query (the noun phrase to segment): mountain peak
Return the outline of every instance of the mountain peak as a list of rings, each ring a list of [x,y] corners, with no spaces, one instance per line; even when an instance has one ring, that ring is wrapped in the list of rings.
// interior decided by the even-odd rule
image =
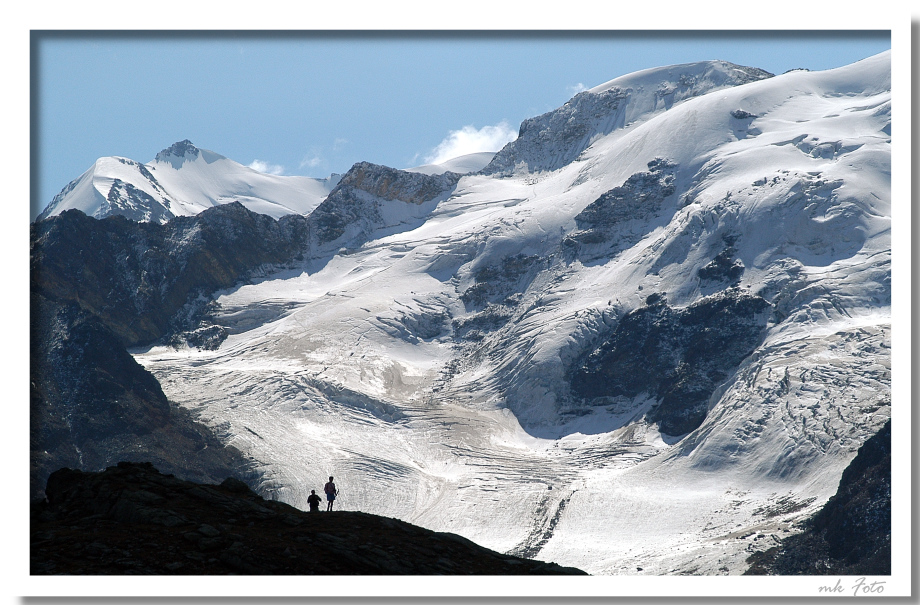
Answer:
[[[622,76],[577,94],[559,108],[523,121],[517,138],[498,151],[481,173],[507,175],[517,171],[536,172],[555,170],[573,161],[599,137],[671,109],[675,105],[711,92],[769,78],[774,75],[761,69],[742,66],[724,61],[702,61],[691,63],[646,69]]]
[[[159,152],[156,157],[156,161],[167,161],[168,157],[183,158],[195,158],[199,156],[200,151],[190,140],[186,139],[175,143],[169,147]]]
[[[193,215],[213,206],[237,201],[257,212],[278,218],[290,214],[308,214],[323,200],[338,181],[334,179],[314,179],[309,177],[268,175],[256,172],[211,150],[197,147],[188,138],[174,143],[156,154],[155,159],[145,164],[123,157],[99,157],[91,168],[65,187],[39,216],[40,220],[72,208],[79,209],[89,216],[101,218],[116,214],[137,221],[163,223],[175,216]]]

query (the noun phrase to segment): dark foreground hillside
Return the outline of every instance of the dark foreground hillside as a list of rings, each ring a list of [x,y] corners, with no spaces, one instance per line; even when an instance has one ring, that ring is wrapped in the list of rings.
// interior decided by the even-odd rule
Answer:
[[[879,432],[865,442],[843,474],[836,494],[830,498],[824,507],[805,523],[804,531],[783,540],[782,544],[752,556],[748,561],[751,565],[746,575],[891,575],[891,420]]]
[[[358,512],[342,511],[307,513],[282,503],[262,499],[239,480],[229,478],[219,485],[197,484],[159,473],[150,463],[121,463],[96,474],[63,468],[50,475],[46,490],[47,500],[32,504],[31,535],[31,574],[137,574],[196,575],[245,574],[389,575],[394,574],[431,575],[585,574],[581,570],[497,553],[456,535],[434,532],[394,519]]]

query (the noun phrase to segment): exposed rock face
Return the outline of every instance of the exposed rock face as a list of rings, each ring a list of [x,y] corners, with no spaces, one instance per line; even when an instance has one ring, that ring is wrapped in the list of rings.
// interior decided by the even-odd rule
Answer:
[[[500,329],[519,312],[518,307],[523,293],[539,272],[547,266],[547,259],[534,255],[518,254],[502,258],[498,264],[482,266],[473,271],[473,283],[461,293],[460,299],[471,314],[461,319],[452,320],[453,337],[460,343],[480,343],[486,334]]]
[[[655,70],[651,80],[642,72],[612,81],[604,88],[579,93],[558,109],[522,122],[517,139],[507,144],[481,172],[485,174],[509,175],[515,172],[535,172],[555,170],[572,162],[600,135],[607,134],[653,112],[670,109],[675,103],[721,88],[739,85],[772,77],[770,73],[760,69],[736,65],[723,61],[706,62],[674,66],[666,70]]]
[[[129,183],[116,178],[108,192],[105,203],[100,209],[100,214],[104,216],[113,215],[120,215],[131,220],[159,223],[164,223],[173,218],[174,214],[167,208],[168,201],[160,202],[142,190]],[[151,175],[151,182],[156,182]]]
[[[306,220],[296,215],[279,221],[250,212],[237,203],[218,206],[193,217],[179,217],[165,225],[132,222],[120,216],[97,221],[74,210],[31,225],[31,490],[32,497],[40,496],[44,481],[53,470],[65,466],[97,471],[119,460],[149,460],[169,472],[194,480],[209,480],[239,471],[248,464],[235,449],[224,448],[213,434],[178,407],[170,405],[153,376],[134,361],[125,348],[166,338],[173,342],[208,348],[217,347],[226,335],[221,327],[207,324],[209,295],[273,264],[288,262],[300,255],[306,236]]]
[[[200,296],[231,285],[268,265],[287,263],[301,255],[306,239],[306,220],[296,214],[277,220],[251,212],[237,202],[211,208],[193,217],[178,217],[166,224],[136,223],[119,216],[97,221],[75,210],[31,224],[31,288],[54,300],[76,302],[83,309],[101,318],[126,347],[153,342],[167,334],[197,328],[202,312]]]
[[[304,512],[283,503],[263,500],[238,479],[228,478],[218,485],[200,485],[159,473],[151,464],[120,463],[99,473],[86,473],[64,468],[48,477],[47,501],[32,505],[31,540],[31,574],[133,574],[186,575],[255,574],[342,575],[348,574],[385,575],[473,574],[486,575],[534,574],[584,574],[580,570],[493,552],[457,535],[435,532],[393,519],[357,512]]]
[[[805,530],[782,541],[781,545],[752,556],[748,561],[752,565],[745,575],[891,575],[891,420],[879,432],[864,443],[853,460],[842,475],[837,492],[820,511],[805,523]]]
[[[428,175],[404,171],[365,162],[361,162],[353,166],[342,178],[326,199],[311,213],[308,219],[312,232],[312,242],[318,249],[332,241],[353,247],[371,239],[375,231],[395,226],[401,222],[424,216],[429,209],[419,207],[426,203],[436,199],[454,187],[460,178],[458,174],[448,172],[437,175]],[[398,208],[400,203],[411,207]]]
[[[655,215],[660,208],[663,200],[674,193],[674,172],[677,166],[666,159],[658,158],[648,163],[649,171],[636,173],[629,177],[622,186],[616,187],[602,195],[574,218],[579,229],[590,229],[611,228],[624,221],[631,220],[647,220]]]
[[[768,320],[770,304],[762,298],[738,289],[729,289],[700,300],[684,308],[671,308],[661,294],[649,296],[645,305],[625,315],[604,342],[592,351],[574,373],[571,382],[573,393],[585,398],[633,397],[645,392],[661,402],[646,415],[649,421],[658,423],[662,433],[681,436],[700,426],[707,415],[709,398],[716,388],[761,342],[763,329]]]
[[[735,239],[731,236],[722,238],[725,244],[725,248],[708,263],[698,270],[698,275],[703,283],[725,283],[736,284],[741,278],[744,272],[744,265],[739,259],[735,258],[736,250],[734,245]]]
[[[156,161],[167,161],[171,158],[186,158],[184,157],[195,158],[200,154],[200,151],[190,140],[186,139],[175,143],[169,147],[159,152],[156,156]]]
[[[675,193],[675,173],[678,165],[663,158],[658,158],[648,163],[649,171],[634,173],[621,185],[606,192],[574,217],[578,230],[566,236],[562,245],[569,250],[574,250],[580,259],[587,261],[597,258],[607,258],[638,243],[653,227],[652,219],[662,212],[665,200]]]
[[[558,109],[522,122],[519,131],[518,138],[501,149],[482,172],[486,174],[509,174],[517,170],[532,172],[557,169],[573,161],[590,143],[592,137],[599,133],[605,134],[624,125],[625,115],[623,108],[628,95],[627,91],[617,87],[597,94],[586,91],[578,94]]]
[[[737,109],[730,112],[730,114],[733,118],[741,120],[751,119],[757,117],[756,115],[741,109]]]
[[[235,448],[225,448],[207,428],[195,422],[185,410],[170,405],[155,378],[135,361],[103,322],[74,303],[57,303],[32,292],[31,299],[30,397],[30,499],[40,498],[49,473],[63,466],[95,470],[103,468],[117,460],[154,461],[160,468],[193,480],[209,480],[244,471],[247,463]]]
[[[468,306],[472,308],[478,307],[488,303],[500,303],[506,301],[508,297],[525,290],[527,285],[537,271],[545,266],[545,260],[533,255],[519,254],[503,258],[498,265],[488,265],[478,269],[474,273],[474,283],[461,294],[461,300]]]
[[[344,189],[350,188],[368,193],[378,198],[389,201],[397,200],[417,205],[435,198],[453,186],[460,178],[459,174],[448,172],[436,175],[428,175],[400,170],[365,162],[358,162],[344,175],[337,188]]]

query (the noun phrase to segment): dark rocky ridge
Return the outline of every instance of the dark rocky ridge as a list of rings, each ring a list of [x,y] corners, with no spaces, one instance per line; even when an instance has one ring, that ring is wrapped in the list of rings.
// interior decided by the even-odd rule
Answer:
[[[747,560],[751,565],[745,575],[891,575],[891,420],[879,432],[864,443],[842,475],[836,494],[832,496],[821,510],[804,523],[804,531],[783,540],[781,545],[753,555]]]
[[[49,300],[34,291],[31,295],[30,330],[30,499],[42,498],[45,482],[52,471],[65,466],[95,470],[103,468],[117,460],[153,461],[161,468],[186,478],[202,481],[225,477],[229,474],[245,474],[248,463],[235,448],[225,448],[207,428],[194,421],[187,412],[168,402],[155,378],[134,360],[111,330],[98,318],[72,302],[62,303]]]
[[[163,225],[134,222],[118,215],[97,221],[74,209],[31,225],[30,289],[54,301],[72,302],[101,319],[126,347],[151,343],[167,335],[196,327],[201,317],[200,298],[220,289],[230,287],[263,266],[289,263],[302,255],[308,227],[304,217],[290,215],[276,221],[270,217],[253,213],[237,202],[211,208],[193,217],[178,217]]]
[[[572,375],[571,384],[574,393],[582,398],[631,397],[644,393],[654,396],[660,403],[646,415],[649,422],[658,423],[661,432],[671,435],[683,435],[699,427],[707,415],[709,398],[716,388],[760,343],[771,305],[762,298],[735,287],[699,300],[684,308],[671,308],[660,293],[649,296],[645,305],[625,315],[601,344],[588,354]]]
[[[475,309],[491,303],[501,303],[526,289],[527,285],[533,280],[535,273],[544,268],[546,264],[544,259],[538,256],[518,254],[511,256],[505,257],[496,265],[489,265],[476,269],[473,274],[473,284],[460,295],[460,299],[464,302],[468,309]]]
[[[46,501],[32,504],[31,537],[31,574],[103,575],[108,574],[202,575],[242,574],[301,575],[468,575],[548,575],[552,574],[585,575],[578,569],[497,553],[456,535],[434,532],[394,519],[359,512],[341,511],[308,513],[279,502],[265,500],[250,491],[244,483],[230,477],[218,485],[200,485],[159,473],[152,465],[121,463],[98,474],[62,469],[49,476]]]
[[[646,221],[654,216],[659,210],[664,199],[675,193],[675,179],[674,175],[677,165],[665,158],[657,158],[648,163],[648,172],[639,172],[632,175],[622,185],[605,192],[594,202],[585,207],[575,218],[578,228],[584,230],[610,229],[625,221],[632,220],[641,220]]]
[[[702,283],[729,283],[736,285],[744,273],[744,263],[736,258],[735,240],[734,236],[724,236],[723,241],[725,248],[714,257],[712,261],[700,268],[697,273]]]
[[[246,474],[249,463],[234,448],[225,448],[210,430],[167,401],[155,378],[132,359],[126,347],[168,339],[205,347],[217,346],[225,336],[221,327],[206,325],[211,292],[230,286],[265,267],[294,261],[301,253],[308,226],[304,217],[294,216],[277,221],[251,212],[238,203],[215,207],[193,217],[179,217],[166,224],[137,223],[118,216],[98,221],[74,210],[31,224],[30,319],[30,497],[40,497],[45,480],[53,470],[66,466],[97,471],[120,460],[152,461],[164,470],[187,479],[212,481],[230,474]]]

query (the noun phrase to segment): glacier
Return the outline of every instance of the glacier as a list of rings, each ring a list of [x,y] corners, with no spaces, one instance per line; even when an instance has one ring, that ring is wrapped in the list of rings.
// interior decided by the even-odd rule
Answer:
[[[716,60],[632,73],[581,93],[563,107],[523,123],[518,138],[490,158],[456,164],[477,169],[464,174],[424,166],[412,173],[364,163],[332,182],[303,182],[295,199],[268,190],[284,178],[243,173],[221,156],[186,145],[165,151],[149,166],[115,159],[74,181],[70,193],[94,186],[97,195],[136,204],[135,220],[159,221],[205,208],[221,198],[276,217],[291,211],[325,220],[301,259],[214,294],[211,321],[227,333],[215,349],[160,343],[130,349],[136,360],[155,375],[168,399],[188,410],[251,459],[260,476],[258,493],[306,509],[306,496],[334,474],[342,508],[396,517],[437,531],[454,532],[494,550],[547,560],[602,575],[736,575],[745,572],[747,557],[797,530],[796,524],[826,503],[855,451],[891,417],[891,109],[890,52],[825,72],[796,71],[776,76]],[[213,185],[200,175],[213,164],[229,166],[227,182],[256,182],[263,192],[243,195],[243,186]],[[65,188],[45,216],[64,210]]]

